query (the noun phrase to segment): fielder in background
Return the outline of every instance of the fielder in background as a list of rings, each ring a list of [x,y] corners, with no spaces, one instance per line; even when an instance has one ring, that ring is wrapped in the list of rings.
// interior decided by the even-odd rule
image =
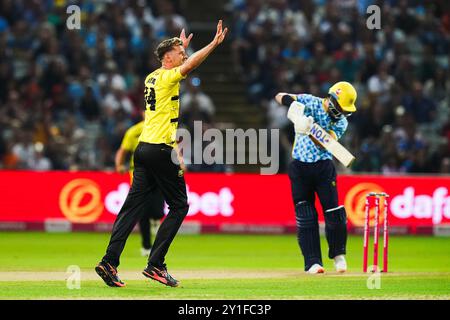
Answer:
[[[148,257],[152,246],[152,233],[156,233],[159,224],[164,215],[164,200],[160,190],[156,190],[146,198],[146,210],[139,222],[139,228],[142,242],[141,255]],[[115,167],[117,172],[124,173],[128,170],[125,165],[125,161],[129,155],[130,156],[129,165],[130,181],[132,181],[134,166],[134,152],[139,142],[139,138],[142,132],[145,121],[141,121],[134,125],[127,130],[124,136],[120,147],[117,151],[115,157]]]
[[[343,205],[339,205],[336,181],[336,170],[332,160],[332,154],[320,146],[309,133],[313,124],[316,123],[330,133],[333,138],[338,139],[343,135],[347,128],[348,122],[346,118],[356,111],[355,103],[357,94],[353,86],[347,82],[338,82],[330,88],[326,98],[321,98],[306,94],[294,94],[280,93],[276,95],[276,101],[288,107],[288,118],[293,122],[296,135],[292,153],[293,160],[289,166],[288,173],[291,183],[292,196],[295,208],[298,242],[304,258],[306,272],[313,274],[324,272],[321,253],[318,218],[318,214],[315,205],[315,192],[318,196],[324,213],[326,238],[329,248],[328,257],[333,260],[337,272],[343,272],[347,270],[346,258],[347,224],[346,212]]]

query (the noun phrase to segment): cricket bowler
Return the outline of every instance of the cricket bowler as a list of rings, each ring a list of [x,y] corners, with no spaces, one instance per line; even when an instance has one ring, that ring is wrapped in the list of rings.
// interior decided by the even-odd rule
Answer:
[[[326,238],[329,246],[328,257],[334,260],[335,270],[342,273],[347,270],[346,258],[347,224],[346,212],[343,205],[339,205],[336,181],[336,170],[332,160],[332,154],[320,146],[309,133],[314,123],[318,124],[330,134],[336,140],[342,137],[348,126],[348,122],[346,118],[356,111],[355,105],[357,94],[353,86],[347,82],[338,82],[331,87],[326,98],[315,97],[309,94],[296,94],[278,93],[275,98],[278,103],[288,107],[288,118],[293,122],[295,131],[295,140],[292,153],[293,161],[289,164],[288,174],[290,179],[292,196],[295,209],[297,229],[297,239],[304,258],[304,270],[311,274],[324,273],[320,244],[318,214],[315,205],[315,192],[318,196],[324,213]]]
[[[165,256],[189,209],[184,173],[179,164],[172,161],[172,152],[176,146],[176,133],[178,125],[179,107],[179,93],[180,81],[196,68],[223,42],[227,32],[227,28],[222,29],[222,19],[217,23],[216,37],[207,45],[188,57],[185,51],[193,35],[186,36],[183,28],[180,36],[162,41],[158,46],[155,53],[161,63],[161,67],[148,75],[145,80],[145,99],[146,105],[144,127],[134,154],[134,169],[132,186],[114,224],[109,244],[104,257],[95,269],[97,273],[108,286],[121,287],[125,285],[119,278],[117,271],[120,261],[120,257],[128,237],[136,223],[143,215],[146,210],[146,198],[158,188],[161,192],[169,207],[169,213],[161,224],[155,238],[149,257],[147,266],[143,272],[144,276],[168,286],[175,287],[179,286],[179,282],[168,273],[165,262]]]

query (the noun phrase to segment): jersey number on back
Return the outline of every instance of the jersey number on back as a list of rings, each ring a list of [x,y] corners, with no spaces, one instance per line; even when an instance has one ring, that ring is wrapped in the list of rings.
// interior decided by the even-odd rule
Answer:
[[[154,88],[150,88],[150,93],[147,86],[146,88],[145,86],[145,94],[144,92],[146,104],[150,106],[150,110],[153,111],[155,111],[156,99],[155,92]]]

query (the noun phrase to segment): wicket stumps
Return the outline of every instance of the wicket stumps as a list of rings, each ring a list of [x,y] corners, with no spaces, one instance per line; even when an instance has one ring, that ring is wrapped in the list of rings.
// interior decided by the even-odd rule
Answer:
[[[373,264],[374,268],[373,268],[372,272],[376,272],[378,268],[378,249],[379,227],[380,203],[380,198],[384,198],[384,211],[383,234],[383,272],[388,272],[388,204],[387,199],[389,195],[385,193],[381,193],[371,192],[366,196],[365,205],[364,241],[363,266],[363,272],[367,272],[368,264],[369,236],[370,228],[370,198],[374,198],[375,205],[374,224],[374,239],[373,243],[374,245],[373,254],[374,252]]]

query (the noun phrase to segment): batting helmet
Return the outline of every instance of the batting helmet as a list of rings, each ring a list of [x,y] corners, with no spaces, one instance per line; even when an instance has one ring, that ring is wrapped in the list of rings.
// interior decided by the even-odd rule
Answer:
[[[354,87],[348,82],[342,81],[336,83],[329,89],[328,94],[334,98],[337,101],[344,112],[352,113],[356,111],[355,103],[357,98],[357,93]]]

